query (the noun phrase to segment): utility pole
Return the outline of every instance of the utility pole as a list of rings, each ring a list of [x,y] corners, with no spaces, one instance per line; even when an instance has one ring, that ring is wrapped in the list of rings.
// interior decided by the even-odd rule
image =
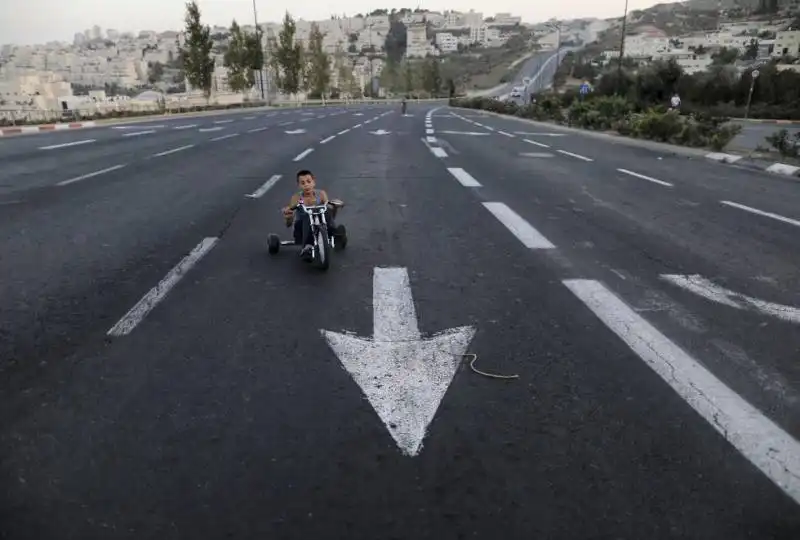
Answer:
[[[622,69],[622,64],[624,56],[625,41],[626,35],[628,4],[628,0],[625,0],[625,5],[621,33],[620,52],[618,60],[618,66],[616,82],[616,94],[619,94],[620,89],[621,85]]]
[[[258,41],[259,47],[262,53],[262,64],[259,68],[259,83],[261,99],[265,102],[264,73],[264,48],[262,44],[260,29],[258,22],[257,15],[256,0],[253,0],[253,8],[254,18],[256,37]]]

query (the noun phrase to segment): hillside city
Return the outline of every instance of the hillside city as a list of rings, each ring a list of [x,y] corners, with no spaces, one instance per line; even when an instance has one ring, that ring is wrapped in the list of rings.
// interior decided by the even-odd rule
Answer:
[[[493,57],[510,71],[518,60],[536,50],[552,50],[562,44],[594,50],[594,65],[606,65],[619,57],[621,18],[604,20],[589,19],[531,24],[508,12],[488,17],[476,11],[381,10],[352,17],[333,16],[323,21],[296,20],[296,40],[306,44],[315,22],[323,35],[323,47],[331,63],[331,88],[341,88],[343,74],[354,79],[356,88],[367,88],[374,79],[380,81],[386,62],[388,37],[401,29],[404,61],[433,57],[446,63],[461,60],[460,66],[496,50],[506,55]],[[125,32],[96,26],[75,35],[72,43],[53,42],[30,46],[8,44],[0,46],[0,111],[72,109],[106,103],[152,102],[165,95],[172,99],[189,99],[199,94],[188,85],[179,63],[179,51],[184,35],[181,30]],[[739,70],[770,58],[782,58],[780,69],[800,70],[800,27],[792,26],[794,5],[780,3],[780,11],[767,17],[753,17],[752,11],[740,7],[708,12],[700,0],[686,4],[661,4],[647,10],[628,13],[623,57],[639,64],[673,58],[687,74],[708,70],[722,50],[735,50]],[[229,27],[211,26],[215,65],[211,90],[218,99],[240,99],[258,98],[260,87],[235,96],[229,87],[224,55],[230,35]],[[270,22],[261,24],[262,45],[267,55],[283,24]],[[478,92],[488,85],[504,81],[484,77],[479,82],[465,77],[458,84],[467,93]],[[269,99],[281,97],[266,68],[261,77]],[[707,25],[698,24],[697,13],[710,18]],[[387,85],[378,82],[379,95],[386,95]],[[254,25],[241,25],[244,32],[254,32]]]

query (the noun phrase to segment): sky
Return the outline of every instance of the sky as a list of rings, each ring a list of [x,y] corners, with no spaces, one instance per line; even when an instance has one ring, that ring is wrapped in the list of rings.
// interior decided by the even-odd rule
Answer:
[[[96,24],[105,29],[111,28],[121,31],[153,30],[157,31],[178,30],[183,27],[185,0],[0,0],[0,43],[33,44],[51,41],[72,41],[75,33],[83,31]],[[625,0],[410,0],[417,3],[380,4],[375,0],[339,0],[335,3],[315,1],[295,2],[284,0],[256,0],[259,22],[280,21],[287,9],[295,18],[310,20],[328,19],[335,11],[337,15],[364,13],[380,8],[407,7],[441,11],[451,9],[466,11],[473,9],[489,16],[499,12],[508,12],[522,17],[524,22],[538,22],[554,17],[561,19],[588,17],[608,18],[623,15]],[[253,21],[253,0],[198,0],[202,17],[207,24],[229,26],[233,18],[246,25]],[[648,7],[660,2],[650,0],[629,0],[629,10]]]

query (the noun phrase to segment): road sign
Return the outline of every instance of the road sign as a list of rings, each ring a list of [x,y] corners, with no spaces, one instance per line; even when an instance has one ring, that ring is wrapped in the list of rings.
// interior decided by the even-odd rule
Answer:
[[[584,82],[580,87],[580,94],[585,95],[591,92],[591,86],[588,82]]]
[[[450,329],[429,337],[424,337],[420,334],[407,268],[375,268],[373,276],[373,313],[374,329],[372,338],[322,330],[322,334],[345,368],[357,383],[403,453],[412,457],[420,452],[425,433],[460,364],[475,333],[475,328],[468,326]]]

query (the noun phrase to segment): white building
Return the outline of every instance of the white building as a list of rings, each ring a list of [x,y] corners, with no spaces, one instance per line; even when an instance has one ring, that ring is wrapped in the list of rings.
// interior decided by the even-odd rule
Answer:
[[[778,32],[777,31],[772,55],[777,57],[786,56],[800,57],[800,30],[794,30],[792,31],[784,31]]]
[[[430,54],[434,54],[434,49],[427,37],[427,28],[425,23],[409,23],[407,27],[406,57],[412,58],[415,57],[425,57]]]
[[[436,34],[436,44],[442,53],[451,53],[457,51],[459,42],[457,37],[451,33],[447,32],[441,32]]]

